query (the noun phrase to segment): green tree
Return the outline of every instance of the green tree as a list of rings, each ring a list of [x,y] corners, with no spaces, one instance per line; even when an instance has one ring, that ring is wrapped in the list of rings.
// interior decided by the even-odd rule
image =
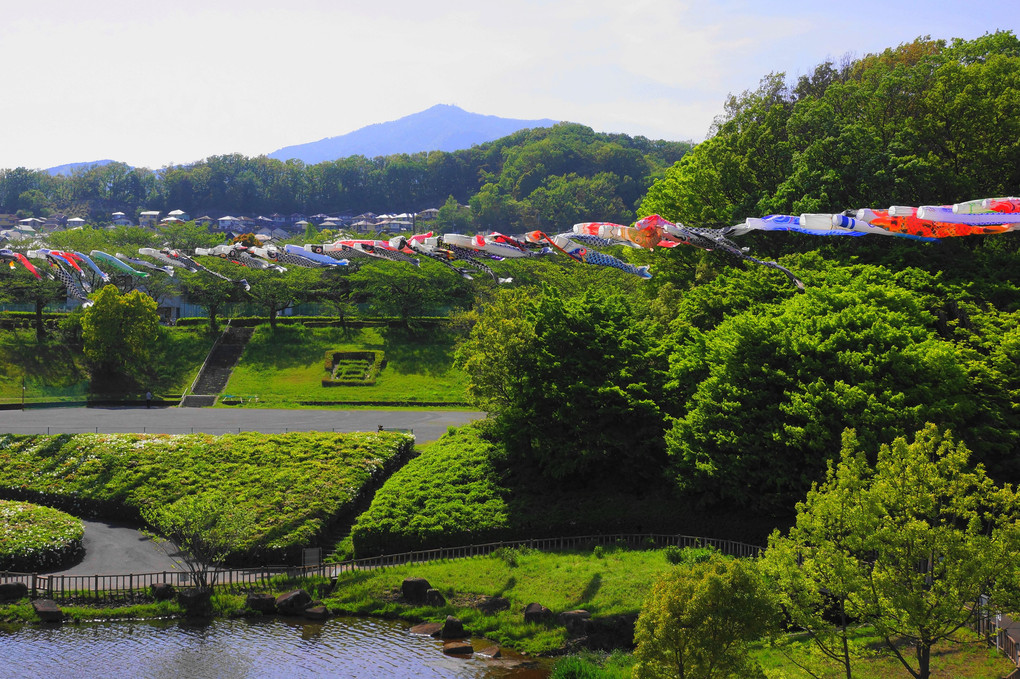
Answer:
[[[197,224],[193,221],[188,222],[168,223],[159,226],[158,231],[167,246],[174,249],[190,252],[197,247],[209,248],[221,243],[223,239],[218,235],[210,233],[207,227]]]
[[[655,477],[662,468],[662,416],[655,400],[662,377],[652,353],[653,342],[623,296],[592,288],[570,300],[548,287],[534,299],[526,299],[527,293],[503,293],[485,311],[458,355],[471,376],[468,392],[496,418],[496,427],[512,456],[552,479],[572,478],[585,483],[625,469],[637,478]]]
[[[426,261],[417,268],[408,263],[383,261],[374,262],[369,261],[348,277],[358,299],[367,302],[377,314],[398,317],[405,328],[410,328],[411,317],[435,314],[436,307],[448,298],[447,279],[455,278],[438,271],[439,265]]]
[[[98,392],[127,386],[137,389],[153,372],[150,361],[161,334],[156,302],[147,295],[135,290],[123,295],[113,286],[106,286],[92,296],[94,304],[84,312],[81,323],[85,357],[89,365],[92,381],[92,390]]]
[[[699,679],[763,677],[762,671],[750,657],[748,644],[775,631],[779,622],[779,609],[761,579],[753,562],[715,556],[707,561],[669,571],[655,584],[640,613],[636,626],[633,676],[637,679]]]
[[[305,300],[314,281],[315,274],[314,270],[296,267],[284,272],[251,269],[246,272],[246,279],[250,285],[248,294],[253,302],[265,311],[271,326],[275,331],[278,314],[285,309]]]
[[[911,444],[903,437],[880,447],[874,465],[869,464],[852,431],[845,433],[840,463],[829,467],[825,482],[813,488],[798,508],[797,523],[786,536],[774,533],[765,559],[794,621],[803,621],[822,639],[833,638],[821,623],[824,600],[814,592],[828,591],[841,601],[847,615],[872,625],[908,674],[916,679],[931,677],[931,649],[937,642],[952,640],[955,633],[974,618],[981,595],[995,591],[1004,580],[1011,581],[1017,543],[1018,498],[1012,487],[997,487],[980,466],[970,467],[967,446],[930,424],[917,433]],[[847,677],[851,676],[847,654],[841,654]],[[903,651],[902,642],[913,648],[913,653]]]
[[[856,427],[871,447],[920,428],[928,420],[944,426],[962,426],[983,408],[976,395],[983,376],[971,364],[974,353],[939,336],[925,287],[934,283],[916,270],[895,276],[878,267],[829,267],[814,277],[805,294],[776,299],[770,304],[754,304],[735,296],[715,296],[730,279],[722,278],[690,296],[707,296],[722,320],[701,330],[705,308],[686,310],[664,342],[670,356],[670,379],[661,405],[676,416],[665,438],[679,487],[709,505],[720,501],[744,507],[774,511],[789,506],[820,478],[844,428]]]
[[[215,585],[221,567],[230,553],[249,544],[256,527],[250,513],[240,510],[226,498],[209,495],[196,496],[186,495],[168,505],[156,504],[144,505],[141,510],[142,519],[161,537],[170,542],[171,548],[167,554],[182,558],[195,586],[207,591]]]
[[[434,228],[437,233],[464,233],[472,230],[472,215],[470,207],[462,206],[452,195],[447,198],[445,203],[440,207],[434,223]]]
[[[181,282],[181,290],[189,302],[205,308],[209,314],[209,333],[218,333],[217,317],[220,310],[227,304],[238,301],[243,297],[241,289],[237,283],[212,276],[205,272],[197,272],[179,271]]]
[[[46,331],[43,319],[43,312],[46,306],[50,304],[66,302],[67,294],[62,282],[48,277],[43,269],[43,277],[39,279],[19,265],[8,275],[4,275],[0,287],[5,298],[14,303],[29,304],[33,306],[35,315],[34,323],[37,341],[43,341],[46,337]]]

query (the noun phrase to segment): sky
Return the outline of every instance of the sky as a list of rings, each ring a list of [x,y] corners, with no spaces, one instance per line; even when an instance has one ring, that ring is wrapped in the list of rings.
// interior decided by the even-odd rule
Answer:
[[[0,110],[0,167],[46,168],[66,163],[110,159],[153,169],[235,152],[250,156],[270,153],[282,147],[342,135],[370,124],[394,120],[439,104],[452,104],[474,113],[512,118],[565,120],[590,126],[597,131],[641,135],[654,139],[702,141],[729,95],[755,89],[763,76],[781,71],[794,80],[824,61],[863,56],[922,37],[971,39],[999,29],[1020,33],[1020,11],[1015,0],[852,0],[843,2],[787,0],[356,0],[175,0],[166,3],[131,0],[33,0],[0,6],[0,51],[3,55],[4,104]]]

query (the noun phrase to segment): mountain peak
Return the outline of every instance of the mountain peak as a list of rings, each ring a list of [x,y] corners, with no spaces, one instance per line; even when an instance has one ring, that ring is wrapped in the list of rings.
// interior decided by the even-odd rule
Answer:
[[[511,119],[468,112],[452,104],[437,104],[423,111],[392,121],[370,125],[341,136],[326,138],[319,141],[285,147],[267,155],[281,160],[299,159],[308,164],[330,161],[353,155],[362,155],[369,158],[402,153],[409,154],[426,151],[455,151],[504,137],[522,129],[551,126],[558,122],[550,119],[530,120]]]

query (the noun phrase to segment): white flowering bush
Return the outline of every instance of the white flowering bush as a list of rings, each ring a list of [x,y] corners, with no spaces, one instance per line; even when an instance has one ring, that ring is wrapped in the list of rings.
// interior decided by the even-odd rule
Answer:
[[[314,543],[336,525],[353,520],[359,497],[383,476],[387,468],[411,456],[414,439],[402,433],[334,433],[296,432],[287,434],[244,433],[215,436],[204,434],[171,435],[149,434],[0,435],[0,497],[44,501],[79,516],[98,515],[140,516],[147,509],[173,507],[183,498],[229,500],[231,507],[249,515],[254,528],[231,550],[232,561],[278,557]]]
[[[83,550],[82,543],[84,528],[82,521],[66,513],[50,508],[28,503],[0,500],[0,570],[31,572],[59,567],[77,558]]]

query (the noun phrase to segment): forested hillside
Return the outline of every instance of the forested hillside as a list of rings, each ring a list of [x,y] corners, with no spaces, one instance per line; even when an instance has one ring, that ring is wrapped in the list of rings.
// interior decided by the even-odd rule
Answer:
[[[114,163],[74,171],[69,178],[23,168],[0,170],[0,206],[14,213],[40,216],[59,211],[97,223],[108,223],[111,211],[120,210],[134,218],[140,210],[183,210],[192,215],[247,215],[385,212],[417,211],[444,205],[451,196],[462,205],[470,202],[478,216],[477,227],[510,230],[559,225],[578,216],[630,221],[638,201],[655,177],[683,156],[691,144],[595,133],[582,125],[563,123],[552,127],[525,130],[493,142],[450,153],[438,151],[368,158],[359,155],[308,166],[300,161],[235,155],[213,156],[192,165],[170,166],[154,171]]]

